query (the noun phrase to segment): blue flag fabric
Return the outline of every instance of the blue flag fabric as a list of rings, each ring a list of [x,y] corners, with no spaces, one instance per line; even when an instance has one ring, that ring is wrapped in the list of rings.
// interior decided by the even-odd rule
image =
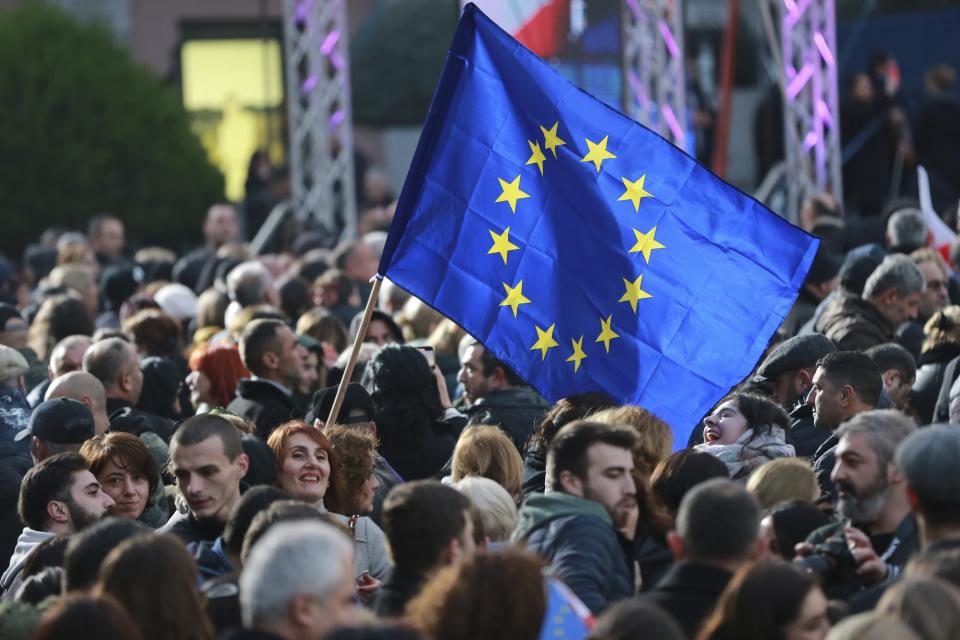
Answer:
[[[705,412],[751,371],[796,298],[819,242],[717,177],[661,137],[577,88],[502,30],[471,3],[464,10],[444,66],[386,243],[379,272],[458,323],[550,400],[596,389],[654,412],[671,425],[677,446],[683,446]]]
[[[539,636],[539,640],[582,640],[588,637],[594,626],[595,621],[590,611],[565,584],[553,577],[546,578],[547,606]]]

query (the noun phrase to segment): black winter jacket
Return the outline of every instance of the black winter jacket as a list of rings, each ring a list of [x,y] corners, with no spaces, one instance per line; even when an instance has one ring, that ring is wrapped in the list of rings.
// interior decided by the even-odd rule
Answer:
[[[520,452],[538,423],[549,408],[549,404],[532,388],[524,386],[492,392],[480,398],[465,411],[468,416],[485,412],[491,414],[485,424],[498,424],[510,436]]]
[[[274,428],[287,421],[302,418],[293,402],[292,398],[268,381],[245,378],[240,380],[237,389],[237,397],[225,408],[230,412],[243,417],[255,423],[257,435],[262,439],[266,440]]]
[[[630,546],[622,543],[605,508],[596,502],[557,492],[531,495],[519,513],[517,528],[512,537],[513,542],[524,541],[528,548],[538,553],[548,562],[553,573],[573,591],[594,614],[598,614],[615,602],[630,597],[634,592],[633,563],[624,550]]]

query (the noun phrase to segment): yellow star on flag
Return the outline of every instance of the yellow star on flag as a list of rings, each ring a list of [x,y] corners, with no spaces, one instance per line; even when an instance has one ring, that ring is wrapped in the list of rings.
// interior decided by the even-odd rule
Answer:
[[[607,150],[606,147],[608,140],[608,136],[605,136],[598,144],[590,140],[585,138],[589,151],[580,162],[593,162],[599,174],[603,160],[616,158],[616,156]]]
[[[655,239],[655,235],[657,227],[655,225],[651,230],[646,233],[642,233],[635,228],[633,229],[637,242],[628,252],[641,252],[646,262],[649,263],[651,251],[666,247]]]
[[[618,199],[618,201],[631,200],[637,212],[639,211],[640,201],[644,198],[654,196],[645,190],[644,185],[646,176],[645,174],[635,181],[631,181],[624,177],[621,178],[626,190]]]
[[[488,250],[488,254],[500,254],[504,264],[507,264],[509,252],[520,248],[509,241],[509,237],[510,227],[507,227],[502,234],[497,234],[492,230],[488,230],[493,241],[493,246]]]
[[[544,170],[543,165],[546,158],[542,151],[538,142],[528,141],[531,151],[531,157],[526,161],[525,165],[535,164],[537,165],[540,173],[542,176]]]
[[[557,120],[549,130],[540,125],[540,128],[545,140],[544,147],[552,152],[555,158],[557,158],[556,148],[566,144],[564,140],[560,139],[557,134],[558,124]]]
[[[571,340],[573,350],[573,354],[565,360],[568,362],[574,362],[574,371],[577,372],[581,364],[581,361],[587,357],[582,347],[583,337],[582,334],[578,340]]]
[[[559,346],[559,345],[553,337],[554,323],[544,330],[535,325],[538,336],[536,343],[529,350],[541,350],[541,359],[544,360],[549,349]]]
[[[501,195],[496,199],[495,203],[504,202],[508,202],[514,214],[516,210],[516,205],[518,200],[530,197],[527,193],[521,191],[519,186],[521,176],[517,175],[513,181],[507,182],[501,178],[498,178],[502,191]]]
[[[601,325],[602,329],[595,342],[604,342],[606,352],[609,353],[610,343],[612,340],[621,337],[617,333],[613,331],[611,327],[612,319],[612,315],[609,315],[606,320],[601,319]]]
[[[512,309],[514,317],[517,317],[518,309],[519,305],[532,302],[522,294],[523,280],[520,280],[516,286],[511,288],[506,282],[502,284],[508,296],[498,306],[508,306]]]
[[[637,304],[639,300],[654,297],[641,289],[642,279],[642,273],[632,284],[628,279],[623,278],[626,291],[617,302],[629,302],[635,314],[637,311]]]

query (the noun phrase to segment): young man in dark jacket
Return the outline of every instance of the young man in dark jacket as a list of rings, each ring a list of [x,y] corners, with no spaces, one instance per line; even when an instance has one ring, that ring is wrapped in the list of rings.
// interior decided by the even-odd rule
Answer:
[[[186,504],[186,510],[176,512],[158,532],[173,533],[186,543],[213,541],[222,534],[228,517],[241,495],[241,481],[249,468],[249,458],[243,451],[240,433],[230,422],[218,415],[204,414],[186,419],[174,434],[170,449],[171,464],[179,492]]]
[[[641,598],[646,601],[654,603],[673,616],[688,637],[693,638],[704,620],[709,615],[733,574],[741,567],[758,557],[765,544],[758,539],[762,512],[759,503],[741,484],[724,478],[716,478],[702,483],[690,491],[682,500],[676,517],[676,530],[668,533],[668,543],[678,561],[661,579],[653,590]]]
[[[256,424],[257,435],[266,440],[275,427],[289,420],[301,417],[291,397],[303,374],[303,362],[306,352],[299,344],[295,334],[283,323],[277,320],[262,319],[251,322],[243,332],[240,343],[240,353],[245,366],[253,374],[252,378],[239,380],[236,398],[228,405],[227,410],[250,420]]]
[[[632,563],[625,551],[630,546],[616,533],[636,504],[636,489],[632,478],[633,460],[631,452],[636,442],[636,433],[628,427],[579,421],[562,428],[550,445],[547,462],[549,489],[545,494],[530,495],[520,513],[513,541],[524,541],[528,548],[537,552],[549,562],[551,569],[596,615],[614,602],[634,595]]]

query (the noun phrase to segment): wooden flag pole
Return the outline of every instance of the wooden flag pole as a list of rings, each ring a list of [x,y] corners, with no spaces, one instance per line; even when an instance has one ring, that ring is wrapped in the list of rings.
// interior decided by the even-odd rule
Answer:
[[[365,308],[363,317],[352,347],[351,352],[346,365],[329,415],[326,422],[327,425],[334,424],[341,406],[357,360],[360,348],[364,340],[378,296],[383,276],[377,273],[372,279],[372,288]]]

